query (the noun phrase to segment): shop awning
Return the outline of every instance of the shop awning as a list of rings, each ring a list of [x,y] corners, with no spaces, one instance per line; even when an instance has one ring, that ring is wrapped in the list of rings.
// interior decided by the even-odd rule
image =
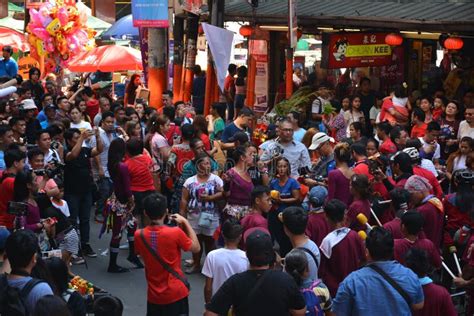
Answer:
[[[306,29],[318,27],[349,28],[370,28],[413,31],[474,33],[474,2],[449,2],[424,0],[409,3],[391,0],[366,1],[348,0],[343,1],[339,0],[328,1],[318,0],[297,0],[297,6],[298,24]],[[287,24],[288,1],[276,0],[261,1],[256,11],[255,19],[259,24],[280,25]],[[225,18],[229,21],[254,21],[251,6],[245,1],[226,3]]]

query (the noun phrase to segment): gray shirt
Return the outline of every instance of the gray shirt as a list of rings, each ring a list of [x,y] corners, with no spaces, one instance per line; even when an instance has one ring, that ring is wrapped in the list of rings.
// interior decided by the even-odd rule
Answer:
[[[263,149],[263,155],[259,158],[263,161],[268,161],[272,159],[275,155],[275,153],[279,151],[278,147],[283,150],[282,156],[288,159],[290,163],[291,169],[291,177],[298,177],[299,175],[298,169],[306,167],[311,168],[311,162],[308,150],[305,145],[300,142],[294,140],[287,144],[282,144],[274,140],[266,144],[265,148],[259,147]]]
[[[114,132],[110,133],[106,133],[102,128],[99,128],[100,135],[103,145],[103,150],[100,154],[99,157],[100,163],[104,172],[105,177],[110,178],[110,174],[109,174],[107,166],[108,160],[108,151],[111,143],[116,137],[117,139],[117,134]],[[96,147],[97,143],[96,139],[95,137],[91,137],[89,145],[90,149]],[[94,169],[97,169],[97,165],[96,168]]]
[[[318,279],[318,268],[320,264],[321,259],[320,254],[320,252],[317,246],[312,240],[308,239],[308,241],[303,245],[300,247],[307,249],[312,252],[318,261],[317,265],[311,255],[305,252],[305,253],[307,257],[309,270],[309,278],[314,280]]]
[[[50,287],[46,282],[41,282],[33,287],[28,295],[25,303],[28,310],[29,315],[34,315],[34,309],[38,300],[42,297],[48,295],[53,295],[52,289]],[[8,284],[13,287],[18,288],[20,291],[32,278],[30,277],[23,277],[16,279],[8,279]]]

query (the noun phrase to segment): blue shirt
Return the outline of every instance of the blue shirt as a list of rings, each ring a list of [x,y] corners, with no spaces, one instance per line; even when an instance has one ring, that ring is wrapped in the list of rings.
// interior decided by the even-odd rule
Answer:
[[[44,112],[44,109],[42,109],[38,114],[36,118],[40,121],[40,123],[47,120],[47,118]]]
[[[18,72],[18,67],[17,63],[13,58],[9,58],[6,62],[5,59],[1,59],[0,62],[0,77],[8,77],[12,78],[16,76]]]
[[[222,134],[221,139],[223,143],[227,143],[229,142],[229,138],[235,134],[237,132],[245,132],[245,130],[241,129],[240,128],[236,126],[234,122],[231,122],[225,127]]]
[[[279,180],[280,179],[273,179],[270,184],[270,189],[272,190],[276,190],[280,192],[280,197],[284,199],[293,197],[292,196],[292,191],[294,190],[298,190],[300,189],[300,185],[296,180],[292,178],[288,178],[288,181],[282,186],[280,185]],[[280,212],[284,209],[291,205],[284,204],[280,204],[278,207],[277,211]]]
[[[375,271],[368,267],[364,267],[353,272],[347,276],[339,286],[336,296],[333,301],[333,305],[332,312],[339,316],[348,315],[356,316],[361,315],[405,316],[412,315],[411,308],[400,294],[380,275]],[[417,304],[424,301],[423,289],[417,277],[414,272],[395,261],[379,261],[372,263],[379,267],[398,283],[403,290],[410,296],[411,304]]]
[[[5,162],[4,159],[4,151],[0,150],[0,170],[5,170],[6,168]]]

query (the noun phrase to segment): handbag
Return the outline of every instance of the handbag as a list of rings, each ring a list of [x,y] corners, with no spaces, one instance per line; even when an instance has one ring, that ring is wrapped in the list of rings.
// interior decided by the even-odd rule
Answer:
[[[203,211],[201,211],[199,215],[198,223],[198,227],[199,226],[203,228],[210,228],[214,219],[214,215],[211,213]]]
[[[167,263],[166,263],[160,255],[154,250],[146,240],[144,234],[144,229],[140,230],[140,237],[145,247],[150,253],[160,264],[165,270],[179,280],[185,285],[188,290],[190,290],[190,285],[186,278],[182,276]]]

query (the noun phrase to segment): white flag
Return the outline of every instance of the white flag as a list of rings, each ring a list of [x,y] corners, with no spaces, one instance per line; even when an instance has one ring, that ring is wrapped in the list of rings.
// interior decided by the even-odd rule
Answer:
[[[227,74],[227,69],[230,62],[231,53],[233,41],[234,33],[231,31],[205,23],[202,23],[204,33],[209,46],[211,51],[212,56],[214,61],[218,85],[223,92],[224,90],[224,84],[225,78]]]

